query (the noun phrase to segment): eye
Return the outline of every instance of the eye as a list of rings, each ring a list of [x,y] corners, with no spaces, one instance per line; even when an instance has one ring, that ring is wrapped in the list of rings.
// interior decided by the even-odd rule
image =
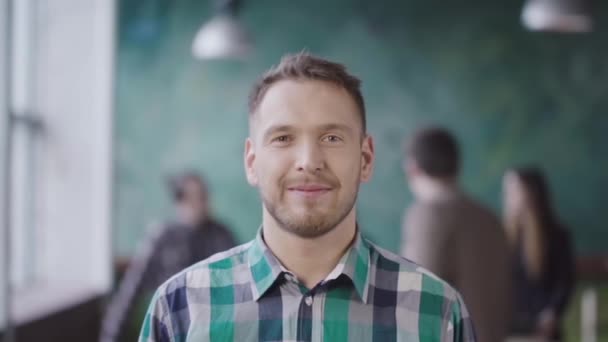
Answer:
[[[327,142],[334,143],[341,142],[343,139],[340,137],[336,135],[327,135],[323,137],[322,141]]]
[[[291,136],[287,135],[283,135],[275,137],[270,141],[273,143],[284,144],[290,142],[291,140]]]

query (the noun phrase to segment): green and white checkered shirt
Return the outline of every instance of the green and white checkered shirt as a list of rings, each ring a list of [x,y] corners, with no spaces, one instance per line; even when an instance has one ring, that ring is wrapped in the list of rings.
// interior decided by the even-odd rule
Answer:
[[[308,289],[283,267],[265,244],[260,231],[255,240],[204,260],[179,273],[160,286],[152,300],[141,330],[139,342],[166,341],[333,341],[475,341],[475,333],[467,310],[459,294],[446,283],[410,261],[378,247],[363,238],[358,233],[353,245],[326,279],[312,289]]]

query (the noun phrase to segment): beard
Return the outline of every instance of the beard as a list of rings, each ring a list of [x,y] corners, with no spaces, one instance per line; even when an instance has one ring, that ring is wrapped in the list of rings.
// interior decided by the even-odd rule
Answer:
[[[324,235],[331,231],[346,218],[353,208],[356,202],[359,187],[359,183],[355,182],[349,189],[353,189],[342,199],[338,198],[332,205],[326,205],[317,202],[313,202],[302,204],[302,207],[294,208],[294,206],[286,203],[285,196],[281,196],[282,200],[273,200],[262,191],[260,191],[263,204],[269,213],[282,229],[302,238],[311,239],[319,237]],[[332,191],[338,191],[342,188],[338,180],[332,182]],[[281,187],[281,189],[287,189],[287,187]]]

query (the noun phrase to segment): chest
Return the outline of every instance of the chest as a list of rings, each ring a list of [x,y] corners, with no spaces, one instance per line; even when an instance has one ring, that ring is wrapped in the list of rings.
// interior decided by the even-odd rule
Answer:
[[[351,341],[440,341],[443,322],[439,319],[427,319],[432,316],[419,315],[420,301],[417,293],[386,293],[375,289],[371,296],[379,300],[373,303],[363,303],[352,289],[341,288],[315,293],[303,293],[296,288],[282,287],[269,292],[257,301],[250,300],[239,303],[229,303],[210,305],[192,315],[187,341]],[[438,302],[436,307],[428,310],[441,310]],[[423,332],[434,331],[429,335],[420,334]]]

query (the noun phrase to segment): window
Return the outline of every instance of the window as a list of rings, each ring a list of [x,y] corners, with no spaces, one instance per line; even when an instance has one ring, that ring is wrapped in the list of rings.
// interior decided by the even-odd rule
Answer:
[[[114,2],[103,0],[59,0],[50,2],[29,0],[0,0],[0,6],[11,4],[11,11],[0,11],[9,16],[8,32],[0,30],[0,53],[4,68],[0,67],[1,91],[11,96],[0,97],[0,127],[3,133],[0,145],[6,153],[0,155],[6,162],[0,163],[0,175],[11,175],[1,179],[0,189],[10,189],[0,202],[6,210],[0,209],[0,219],[11,224],[0,235],[0,241],[9,246],[0,270],[0,284],[10,284],[10,293],[0,297],[0,303],[12,302],[4,316],[17,324],[43,316],[61,308],[107,292],[111,283],[111,158],[114,33]],[[0,308],[0,327],[3,322]]]
[[[18,290],[24,289],[29,284],[34,284],[40,273],[36,265],[39,259],[36,254],[40,250],[38,225],[36,221],[35,206],[37,202],[36,193],[36,179],[39,169],[36,164],[40,159],[38,155],[41,129],[41,119],[35,115],[34,72],[33,57],[35,42],[33,32],[33,12],[30,7],[30,1],[14,2],[11,22],[12,30],[10,68],[11,73],[8,84],[10,88],[9,111],[9,134],[10,158],[8,166],[11,167],[9,180],[10,188],[10,216],[11,220],[10,241],[10,266],[11,272],[10,277],[11,287]]]
[[[8,86],[7,82],[8,78],[7,58],[8,52],[8,27],[7,22],[8,14],[8,0],[0,0],[0,165],[8,165],[8,128],[9,124],[8,119],[8,103],[7,94]],[[8,228],[6,227],[8,190],[7,170],[6,167],[0,167],[0,327],[6,326],[8,298],[8,264]]]

